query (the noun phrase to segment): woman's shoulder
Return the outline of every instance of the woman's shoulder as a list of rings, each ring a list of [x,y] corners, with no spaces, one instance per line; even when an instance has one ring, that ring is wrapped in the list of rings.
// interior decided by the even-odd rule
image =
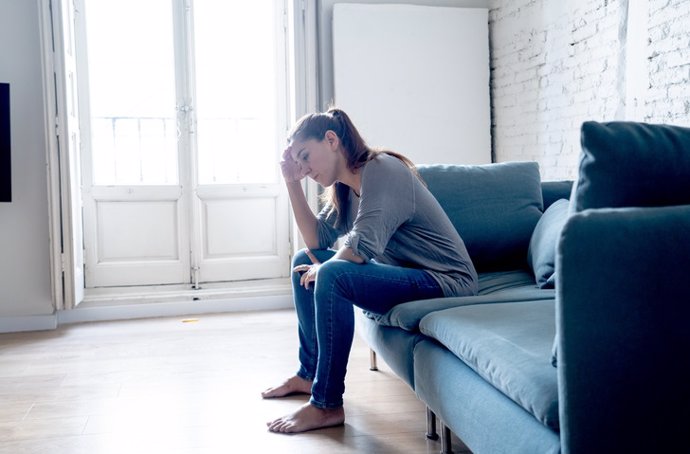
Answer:
[[[400,159],[385,152],[380,152],[365,165],[365,173],[380,173],[399,174],[403,175],[412,173],[407,165]]]

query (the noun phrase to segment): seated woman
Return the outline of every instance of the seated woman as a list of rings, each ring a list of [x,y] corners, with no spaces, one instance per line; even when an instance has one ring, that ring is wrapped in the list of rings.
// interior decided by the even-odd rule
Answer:
[[[382,315],[398,304],[414,300],[442,297],[473,295],[477,293],[477,274],[462,240],[440,205],[423,183],[410,160],[394,152],[373,150],[368,147],[345,112],[332,107],[328,112],[308,115],[299,120],[289,135],[281,166],[298,227],[308,249],[298,252],[293,261],[293,293],[298,319],[300,367],[296,374],[277,387],[270,388],[262,393],[264,398],[274,398],[296,393],[312,394],[310,400],[293,413],[267,423],[270,431],[291,433],[344,424],[343,396],[346,368],[354,333],[354,306]],[[324,207],[317,216],[310,210],[300,181],[308,176],[327,189]],[[343,245],[337,251],[329,249],[344,235]]]

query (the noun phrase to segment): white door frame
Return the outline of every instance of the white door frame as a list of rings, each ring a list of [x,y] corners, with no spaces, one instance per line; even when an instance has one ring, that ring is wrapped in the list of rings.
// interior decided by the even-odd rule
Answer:
[[[75,308],[84,298],[83,235],[82,231],[79,177],[78,149],[80,145],[78,126],[73,120],[78,117],[78,102],[76,96],[76,72],[73,48],[65,43],[71,40],[73,30],[70,25],[74,11],[71,0],[39,0],[39,20],[41,37],[46,136],[47,150],[47,167],[50,235],[51,277],[54,302],[57,310]]]

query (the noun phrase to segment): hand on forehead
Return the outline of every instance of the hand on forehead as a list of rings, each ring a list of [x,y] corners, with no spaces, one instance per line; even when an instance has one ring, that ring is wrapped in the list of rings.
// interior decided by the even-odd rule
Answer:
[[[298,156],[300,152],[304,147],[304,143],[296,140],[289,144],[290,156],[291,156],[293,160],[297,161],[298,160]]]

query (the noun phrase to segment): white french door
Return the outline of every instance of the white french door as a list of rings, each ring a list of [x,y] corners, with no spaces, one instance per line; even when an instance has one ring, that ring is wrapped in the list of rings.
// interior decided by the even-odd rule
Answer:
[[[80,80],[80,112],[82,139],[82,186],[86,288],[96,287],[198,283],[284,277],[289,273],[288,203],[277,165],[288,121],[285,9],[285,0],[238,1],[234,0],[76,0],[78,13],[76,39]]]

